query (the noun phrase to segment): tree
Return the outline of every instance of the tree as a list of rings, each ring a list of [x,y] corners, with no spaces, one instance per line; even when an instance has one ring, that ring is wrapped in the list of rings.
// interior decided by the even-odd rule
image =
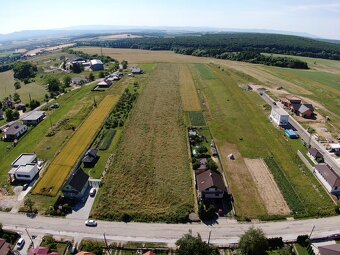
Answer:
[[[60,90],[61,84],[59,80],[60,79],[58,79],[54,77],[49,76],[46,78],[46,82],[48,85],[48,91],[51,92],[59,92]]]
[[[54,240],[53,236],[49,235],[47,235],[43,237],[44,246],[45,246],[51,250],[54,251],[58,250],[57,249],[57,243],[55,239]]]
[[[19,119],[20,115],[18,111],[16,110],[14,110],[12,115],[14,120]]]
[[[121,64],[123,69],[127,69],[128,65],[128,61],[124,60],[121,62]]]
[[[104,78],[105,77],[105,73],[102,71],[100,71],[98,76],[100,77],[98,78]]]
[[[217,255],[218,253],[217,249],[211,246],[202,240],[200,235],[198,233],[197,237],[191,236],[193,235],[189,233],[184,235],[183,236],[183,237],[175,242],[178,247],[178,251],[177,249],[179,255]]]
[[[77,63],[73,63],[71,67],[72,72],[75,73],[81,73],[84,69],[84,68],[81,64]]]
[[[95,77],[93,73],[91,72],[88,76],[88,80],[90,81],[94,81],[95,79]]]
[[[203,154],[208,152],[208,150],[204,145],[200,145],[199,147],[198,145],[197,151],[199,154]]]
[[[19,94],[15,92],[13,96],[13,101],[15,101],[17,103],[21,102],[20,95]]]
[[[265,255],[268,248],[268,242],[262,230],[258,228],[254,228],[252,227],[247,231],[246,231],[244,235],[241,236],[239,243],[239,248],[240,250],[242,255]]]
[[[6,109],[5,114],[7,123],[8,122],[9,122],[13,120],[14,119],[13,114],[13,110],[11,109]]]
[[[14,86],[16,90],[20,89],[21,87],[21,85],[19,81],[15,81]]]
[[[29,198],[27,198],[24,203],[24,206],[27,207],[27,208],[31,214],[33,211],[34,202]]]
[[[66,75],[68,76],[66,76],[63,78],[63,82],[65,87],[69,87],[70,85],[71,80],[72,80],[70,76]]]
[[[40,102],[38,100],[32,99],[29,105],[30,109],[32,110],[40,106]]]
[[[218,168],[217,164],[211,159],[209,159],[206,166],[207,168],[213,171],[216,171]]]
[[[13,68],[14,76],[14,78],[24,81],[28,81],[30,78],[34,78],[38,70],[37,71],[37,66],[33,64],[30,62],[16,62]]]
[[[103,248],[104,244],[101,243],[96,241],[84,241],[82,244],[82,245],[81,249],[88,252],[91,252],[97,255],[103,255]]]

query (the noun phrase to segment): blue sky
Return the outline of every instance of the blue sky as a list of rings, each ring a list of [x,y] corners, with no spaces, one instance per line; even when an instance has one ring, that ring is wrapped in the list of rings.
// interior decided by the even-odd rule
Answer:
[[[0,33],[6,33],[23,30],[59,28],[82,25],[110,25],[139,26],[185,26],[231,28],[244,29],[269,29],[308,33],[327,38],[340,39],[340,0],[265,0],[168,0],[117,0],[58,0],[52,1],[44,0],[0,0]]]

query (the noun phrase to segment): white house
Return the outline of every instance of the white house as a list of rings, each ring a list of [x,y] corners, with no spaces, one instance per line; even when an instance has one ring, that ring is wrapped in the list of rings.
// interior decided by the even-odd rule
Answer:
[[[273,106],[271,111],[270,118],[271,120],[279,126],[284,126],[288,124],[289,116],[289,115],[286,111],[281,108],[277,106]]]
[[[33,112],[29,114],[22,119],[23,123],[28,126],[30,125],[35,126],[41,122],[45,117],[45,112],[43,111],[33,111]]]
[[[39,170],[38,166],[37,155],[33,153],[25,153],[23,154],[22,154],[11,164],[12,168],[8,173],[10,177],[11,182],[15,180],[24,181],[31,181],[38,174]]]
[[[326,164],[320,164],[316,165],[313,172],[323,185],[328,191],[328,192],[337,196],[340,196],[340,178],[338,174],[329,166]]]

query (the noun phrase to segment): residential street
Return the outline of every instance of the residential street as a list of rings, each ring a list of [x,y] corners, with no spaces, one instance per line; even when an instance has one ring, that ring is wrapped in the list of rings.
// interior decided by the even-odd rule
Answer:
[[[233,220],[220,219],[218,223],[208,226],[204,224],[176,224],[154,223],[133,223],[111,222],[98,221],[98,227],[85,227],[84,220],[46,217],[38,216],[34,218],[30,218],[23,214],[12,214],[0,212],[0,222],[3,223],[4,229],[8,229],[24,233],[26,227],[31,235],[37,235],[48,234],[81,238],[89,238],[102,239],[104,232],[108,240],[115,241],[121,241],[160,242],[164,242],[172,244],[184,234],[191,230],[193,234],[200,233],[203,239],[207,239],[211,230],[211,242],[217,244],[224,244],[237,242],[239,238],[249,227],[253,226],[262,228],[268,237],[278,236],[282,236],[284,240],[295,240],[298,235],[310,233],[315,224],[315,228],[312,237],[325,237],[334,234],[340,234],[340,216],[327,218],[263,223],[238,223]]]

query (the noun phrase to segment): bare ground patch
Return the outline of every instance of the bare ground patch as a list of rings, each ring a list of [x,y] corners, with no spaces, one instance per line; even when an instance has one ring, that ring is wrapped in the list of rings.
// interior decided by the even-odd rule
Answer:
[[[216,141],[220,151],[220,157],[226,173],[227,180],[231,190],[232,195],[234,199],[234,206],[236,211],[236,215],[242,217],[255,218],[267,214],[266,209],[259,193],[257,189],[254,181],[246,165],[244,160],[239,151],[236,145],[228,143],[224,143],[220,144]],[[232,153],[235,157],[235,160],[229,160],[226,156]]]
[[[249,159],[245,158],[244,160],[247,167],[256,185],[260,195],[264,203],[269,215],[287,215],[291,212],[278,187],[273,177],[265,163],[262,159]]]

